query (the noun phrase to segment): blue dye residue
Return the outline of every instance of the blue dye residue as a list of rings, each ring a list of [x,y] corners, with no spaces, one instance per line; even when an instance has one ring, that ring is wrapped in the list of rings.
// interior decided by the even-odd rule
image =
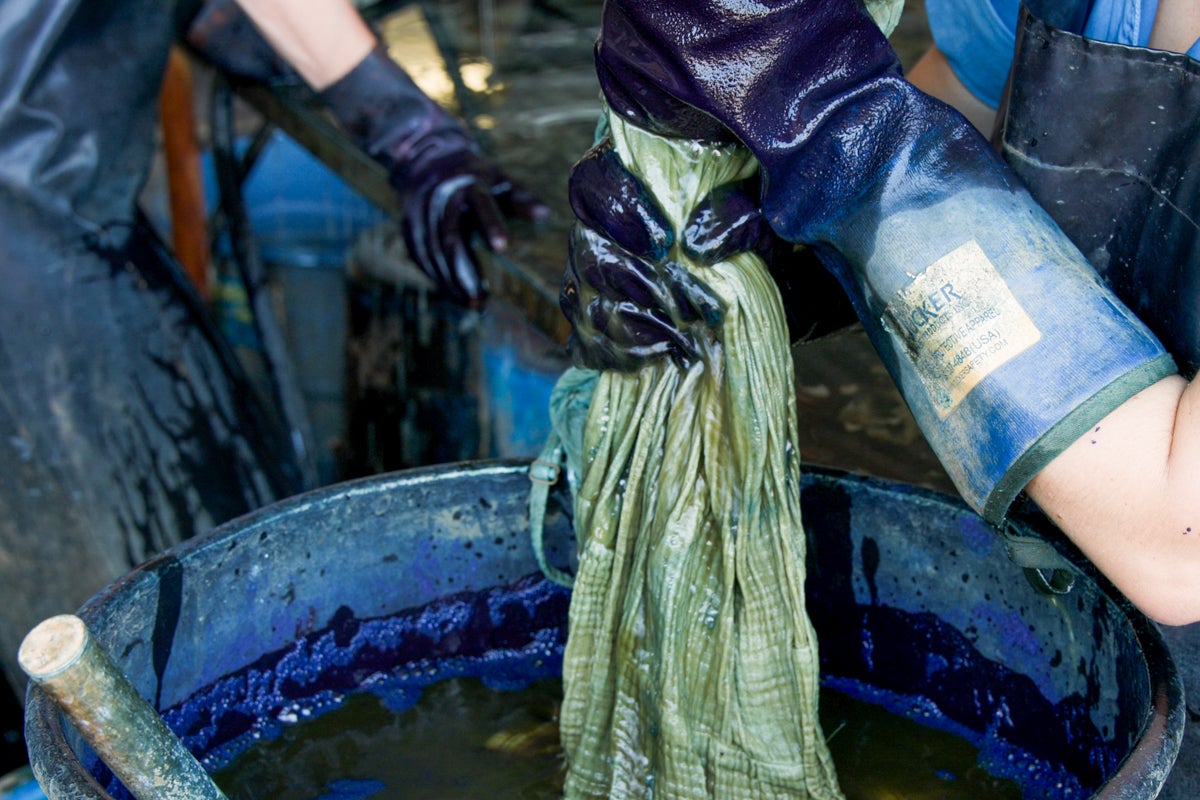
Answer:
[[[222,768],[255,743],[276,736],[283,726],[337,707],[352,692],[371,691],[397,712],[413,706],[428,685],[454,677],[473,677],[496,689],[519,689],[561,673],[570,592],[538,575],[505,587],[453,596],[387,618],[359,619],[343,608],[322,628],[201,690],[162,717],[211,772]],[[1015,780],[1028,797],[1071,799],[1090,796],[1119,763],[1119,747],[1092,726],[1083,697],[1052,703],[1039,694],[1031,680],[981,656],[960,631],[934,616],[885,607],[845,604],[826,596],[808,606],[821,642],[823,684],[916,722],[960,736],[980,750],[980,765],[995,776]],[[370,797],[378,788],[371,782],[334,782],[321,800]],[[98,761],[91,770],[115,798],[130,796]]]
[[[162,712],[163,719],[210,773],[219,770],[256,742],[277,737],[282,727],[338,707],[351,692],[369,691],[379,696],[390,709],[400,712],[415,703],[427,685],[455,677],[475,677],[494,688],[523,688],[541,679],[561,674],[569,591],[537,575],[507,586],[476,593],[466,592],[385,618],[358,619],[346,608],[338,610],[324,627],[193,694],[186,702]],[[115,799],[132,797],[102,763],[95,761],[87,766]],[[367,797],[340,786],[329,798]]]

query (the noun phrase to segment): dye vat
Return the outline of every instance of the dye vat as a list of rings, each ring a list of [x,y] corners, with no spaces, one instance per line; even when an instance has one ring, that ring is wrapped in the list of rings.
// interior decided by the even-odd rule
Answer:
[[[549,718],[545,707],[560,666],[569,593],[539,576],[528,539],[528,463],[505,460],[420,469],[326,487],[263,509],[162,554],[92,599],[79,613],[132,681],[209,768],[235,770],[247,746],[294,748],[298,772],[317,761],[309,738],[294,744],[293,732],[360,706],[347,735],[364,739],[400,720],[395,761],[409,787],[426,786],[447,764],[422,757],[420,746],[452,753],[435,741],[465,741],[445,720],[469,689],[521,707],[466,726],[521,737]],[[1177,754],[1184,712],[1178,678],[1155,629],[1122,599],[1083,574],[1068,594],[1050,597],[1037,592],[1006,556],[1001,542],[976,515],[952,498],[910,486],[811,468],[804,470],[803,505],[807,533],[809,609],[820,638],[825,727],[845,775],[873,770],[852,745],[838,757],[839,742],[857,742],[854,726],[886,725],[837,706],[842,700],[889,712],[881,717],[951,735],[968,747],[968,757],[934,769],[944,797],[977,797],[967,780],[992,781],[998,797],[1145,799],[1156,795]],[[33,769],[50,800],[122,797],[122,791],[39,689],[29,689],[26,732]],[[399,796],[378,775],[329,773],[312,793],[231,796],[354,798]],[[566,566],[571,552],[570,512],[562,493],[552,495],[547,516],[547,551],[552,562]],[[513,777],[514,794],[494,785],[480,797],[553,797],[552,773]],[[906,797],[905,786],[870,786],[861,797]],[[907,747],[918,738],[902,728],[886,728],[882,736]],[[1017,526],[1054,532],[1032,516]],[[546,743],[545,730],[530,740],[535,751]],[[233,772],[219,773],[231,788],[239,780]],[[922,758],[897,745],[898,758]]]

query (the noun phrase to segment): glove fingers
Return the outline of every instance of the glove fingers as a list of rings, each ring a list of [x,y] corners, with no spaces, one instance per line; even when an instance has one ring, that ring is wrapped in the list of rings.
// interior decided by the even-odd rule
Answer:
[[[617,302],[607,309],[603,309],[607,319],[607,335],[618,343],[625,342],[628,350],[635,357],[656,357],[666,354],[684,366],[699,357],[699,347],[691,333],[678,328],[669,320],[664,320],[651,311],[626,302]]]
[[[485,292],[476,261],[469,243],[470,230],[464,230],[461,223],[462,209],[461,194],[442,185],[431,191],[414,193],[406,205],[402,226],[409,255],[436,284],[440,292],[458,304],[466,306],[478,305],[484,298]]]
[[[662,261],[674,241],[674,233],[664,214],[643,183],[622,165],[609,140],[605,140],[587,153],[573,168],[569,179],[568,192],[573,211],[579,220],[588,227],[603,232],[625,250],[651,261]]]
[[[672,354],[662,346],[622,348],[614,347],[612,342],[597,334],[586,336],[575,330],[570,336],[567,343],[568,353],[574,365],[578,367],[595,370],[614,370],[624,372],[633,372],[658,359]],[[675,362],[685,369],[689,363],[686,359],[675,358]]]
[[[680,317],[688,320],[701,320],[710,327],[714,328],[720,325],[724,316],[724,303],[711,287],[698,277],[675,262],[670,262],[664,268],[667,278],[667,285],[672,295],[676,307],[680,309]]]
[[[651,312],[626,301],[616,301],[601,297],[593,297],[581,317],[575,320],[574,333],[578,353],[573,356],[577,363],[599,369],[619,369],[625,371],[640,368],[648,362],[667,356],[684,367],[699,356],[699,347],[692,336]]]
[[[775,235],[761,212],[756,192],[751,194],[752,184],[734,183],[717,187],[692,211],[682,233],[682,245],[685,253],[699,262],[710,265],[725,260],[740,252],[751,252],[768,259]]]
[[[460,241],[458,245],[453,252],[452,272],[454,276],[454,283],[461,291],[463,298],[455,301],[471,308],[480,308],[488,296],[487,283],[483,278],[475,252],[467,241]]]
[[[660,268],[623,250],[596,232],[577,224],[573,227],[570,247],[569,268],[577,282],[586,286],[597,294],[612,300],[628,300],[639,306],[656,311],[678,324],[689,323],[701,319],[711,326],[719,324],[722,314],[721,301],[705,283],[678,264],[671,262]]]
[[[472,245],[474,234],[480,235],[492,251],[502,250],[507,244],[507,232],[504,219],[489,193],[483,190],[478,183],[473,181],[454,194],[437,216],[438,232],[442,253],[446,254],[448,275],[455,292],[463,297],[458,302],[473,307],[481,306],[486,296],[486,288],[479,262]]]
[[[597,369],[614,369],[629,371],[642,367],[648,362],[669,355],[683,367],[698,356],[699,348],[693,336],[647,310],[638,308],[631,303],[594,295],[585,301],[584,292],[569,275],[564,278],[559,304],[573,327],[569,348],[575,365]]]
[[[508,243],[508,233],[505,218],[493,196],[476,181],[471,181],[450,198],[443,213],[443,237],[448,244],[456,239],[467,240],[472,232],[479,234],[490,249],[495,252],[505,249]]]
[[[551,215],[550,207],[539,196],[522,185],[505,175],[501,175],[499,179],[492,184],[491,193],[500,209],[507,217],[527,220],[536,222],[548,219]]]

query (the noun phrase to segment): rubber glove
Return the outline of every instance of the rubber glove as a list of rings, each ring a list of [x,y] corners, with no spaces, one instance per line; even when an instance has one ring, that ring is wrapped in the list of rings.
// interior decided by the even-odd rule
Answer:
[[[631,371],[667,354],[683,365],[699,355],[700,327],[717,328],[722,318],[718,300],[700,280],[666,260],[676,238],[661,208],[642,182],[618,161],[606,137],[572,168],[568,193],[576,219],[570,251],[559,302],[573,329],[568,345],[577,367]],[[824,269],[812,250],[783,240],[769,227],[758,206],[758,180],[718,186],[691,214],[680,236],[680,247],[693,261],[712,265],[741,252],[753,252],[763,260],[780,290],[793,344],[812,341],[845,329],[858,321],[853,307],[836,279]],[[620,291],[636,284],[637,291]],[[657,280],[660,287],[647,286]]]
[[[380,44],[348,74],[319,94],[357,144],[388,170],[391,183],[400,196],[403,215],[401,225],[409,255],[449,298],[463,305],[477,307],[486,299],[486,287],[472,242],[476,236],[494,252],[507,246],[506,217],[540,220],[550,217],[549,207],[535,195],[516,183],[491,159],[485,155],[464,126],[423,93]],[[186,41],[202,56],[230,74],[267,82],[281,79],[300,80],[293,70],[282,61],[234,0],[207,0],[188,27]]]
[[[759,160],[762,171],[761,205],[772,230],[788,241],[811,245],[840,281],[925,435],[965,499],[991,522],[1001,524],[1014,497],[1038,471],[1112,409],[1176,369],[1149,329],[1121,304],[974,129],[959,114],[908,85],[886,39],[857,0],[787,0],[764,5],[686,0],[608,0],[596,49],[598,74],[606,100],[617,112],[658,134],[743,142]]]
[[[568,191],[577,219],[571,230],[567,267],[560,292],[560,306],[573,327],[567,347],[576,366],[594,369],[634,370],[650,360],[668,356],[683,366],[699,357],[703,336],[699,329],[720,325],[723,304],[707,285],[667,257],[675,236],[658,206],[642,184],[621,165],[607,137],[579,161],[571,172]]]
[[[492,159],[486,156],[464,126],[425,95],[380,45],[351,71],[320,94],[355,141],[390,172],[390,181],[402,199],[402,228],[409,256],[433,279],[447,296],[463,305],[478,307],[486,297],[486,288],[472,241],[476,236],[493,252],[507,246],[506,217],[539,220],[549,217],[549,207],[536,196],[512,180]]]

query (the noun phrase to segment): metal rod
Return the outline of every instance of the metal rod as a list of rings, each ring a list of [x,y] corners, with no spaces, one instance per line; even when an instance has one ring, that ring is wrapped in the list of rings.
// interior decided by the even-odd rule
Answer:
[[[220,193],[220,200],[234,261],[239,269],[261,345],[264,363],[278,409],[288,428],[305,489],[313,488],[319,484],[311,423],[281,326],[271,301],[266,273],[251,230],[249,217],[241,190],[242,166],[236,154],[236,136],[233,115],[233,90],[223,76],[216,75],[210,106],[210,131],[213,142],[213,160]]]
[[[105,651],[91,635],[83,621],[75,615],[60,615],[45,620],[28,633],[17,655],[21,667],[35,684],[45,691],[114,774],[138,800],[226,800],[226,796],[145,699],[134,688]]]

